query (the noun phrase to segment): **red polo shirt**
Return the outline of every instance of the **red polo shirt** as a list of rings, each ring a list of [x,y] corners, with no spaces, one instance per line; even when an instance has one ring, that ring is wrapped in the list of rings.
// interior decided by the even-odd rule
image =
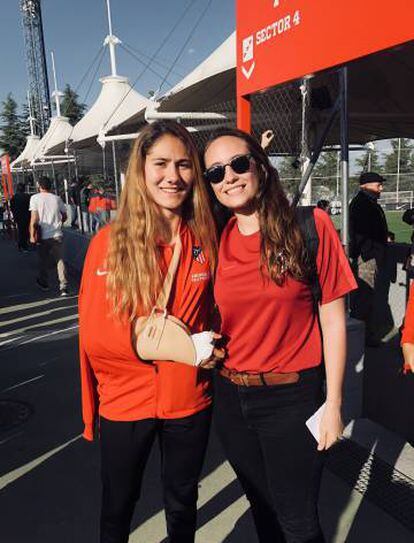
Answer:
[[[147,418],[183,418],[206,408],[211,402],[209,372],[174,362],[157,362],[153,365],[139,361],[132,348],[130,322],[113,317],[107,297],[105,262],[108,248],[110,225],[101,230],[92,240],[86,257],[79,296],[80,350],[83,418],[85,425],[84,438],[93,440],[93,429],[97,413],[110,420],[129,421]],[[201,257],[198,249],[194,251],[200,244],[188,226],[183,224],[180,231],[182,250],[179,266],[173,286],[168,307],[169,313],[180,319],[195,333],[209,329],[212,306],[212,292],[208,259]],[[160,244],[162,268],[167,268],[173,254],[173,246]]]
[[[318,321],[314,313],[312,295],[308,285],[288,277],[283,286],[278,286],[260,271],[260,232],[245,236],[241,234],[233,217],[226,227],[222,235],[219,254],[219,262],[215,286],[215,296],[222,322],[221,333],[228,338],[228,357],[225,364],[229,369],[253,373],[276,371],[283,372],[297,371],[319,365],[322,359],[322,344]],[[329,216],[321,210],[315,209],[314,213],[319,242],[317,265],[322,294],[321,304],[329,303],[356,288],[356,283],[340,241]]]
[[[411,285],[409,293],[409,298],[406,310],[402,332],[401,345],[404,343],[414,343],[414,281]]]

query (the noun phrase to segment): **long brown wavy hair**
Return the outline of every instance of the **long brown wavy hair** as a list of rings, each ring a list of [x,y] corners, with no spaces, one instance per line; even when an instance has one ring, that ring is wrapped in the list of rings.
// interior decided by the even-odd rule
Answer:
[[[193,186],[183,206],[183,218],[202,245],[209,259],[212,275],[215,270],[217,258],[217,240],[214,220],[210,208],[208,194],[202,176],[202,172],[196,147],[188,131],[178,123],[166,120],[157,122],[146,126],[135,141],[130,154],[125,183],[122,192],[117,216],[111,227],[107,263],[108,270],[107,283],[108,298],[112,301],[114,314],[132,319],[136,316],[146,314],[153,306],[163,283],[163,279],[159,264],[159,251],[157,243],[168,234],[168,229],[157,205],[148,194],[145,181],[145,165],[146,157],[153,145],[166,134],[178,139],[184,144],[193,168]]]
[[[277,170],[271,164],[267,155],[255,138],[243,131],[235,128],[224,128],[216,130],[206,144],[205,153],[213,141],[225,136],[233,137],[243,140],[247,145],[250,154],[256,165],[259,178],[259,188],[256,198],[256,207],[259,220],[261,239],[261,264],[267,271],[271,279],[278,285],[283,285],[287,274],[297,280],[308,282],[311,270],[302,234],[296,218],[295,210],[290,204],[282,188]]]

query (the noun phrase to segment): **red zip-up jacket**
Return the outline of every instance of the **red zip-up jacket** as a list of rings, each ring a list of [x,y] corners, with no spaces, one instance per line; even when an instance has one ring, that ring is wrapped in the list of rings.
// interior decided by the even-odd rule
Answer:
[[[131,341],[131,326],[127,319],[120,320],[111,314],[111,305],[107,298],[106,280],[107,272],[105,263],[111,226],[106,226],[92,239],[85,261],[79,297],[80,353],[83,419],[85,424],[84,437],[89,440],[93,439],[97,414],[112,421],[129,421],[150,418],[162,418],[166,419],[186,417],[204,409],[211,404],[209,372],[178,363],[162,361],[151,364],[141,361],[134,352]],[[191,333],[196,333],[209,329],[211,312],[213,305],[210,270],[207,256],[200,252],[200,244],[188,226],[183,224],[180,231],[182,250],[180,263],[173,286],[168,307],[169,313],[182,320],[190,329]],[[173,246],[161,245],[162,262],[161,267],[166,270],[172,256]]]

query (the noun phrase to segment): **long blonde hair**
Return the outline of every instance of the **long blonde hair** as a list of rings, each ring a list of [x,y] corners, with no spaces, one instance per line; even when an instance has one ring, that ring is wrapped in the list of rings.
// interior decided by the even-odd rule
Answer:
[[[311,266],[302,234],[296,217],[295,210],[290,204],[283,190],[277,171],[271,164],[268,157],[255,138],[243,131],[235,128],[224,128],[216,130],[206,144],[205,153],[213,141],[225,136],[235,137],[244,141],[247,145],[252,158],[256,163],[259,179],[259,189],[256,199],[256,205],[260,228],[261,238],[261,264],[267,271],[271,279],[278,285],[282,285],[288,274],[296,280],[308,282],[312,272]]]
[[[108,272],[107,281],[108,298],[112,301],[114,314],[132,319],[138,315],[147,313],[154,304],[163,282],[159,261],[159,251],[156,243],[166,235],[166,227],[157,205],[148,194],[145,181],[145,165],[146,157],[153,145],[163,136],[169,135],[178,139],[184,144],[192,164],[194,176],[192,189],[183,206],[183,218],[203,247],[209,259],[212,274],[214,274],[217,260],[217,238],[214,220],[210,208],[208,194],[203,179],[197,150],[189,133],[184,127],[173,121],[159,121],[145,127],[135,142],[130,154],[125,183],[122,192],[117,216],[111,227],[107,261]]]

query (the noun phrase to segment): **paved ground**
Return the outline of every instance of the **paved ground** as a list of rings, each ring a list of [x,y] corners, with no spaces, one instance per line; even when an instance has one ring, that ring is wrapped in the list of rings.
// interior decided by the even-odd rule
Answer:
[[[19,255],[10,242],[0,240],[0,451],[0,542],[6,543],[94,543],[97,539],[97,526],[99,510],[99,457],[97,445],[85,442],[79,437],[81,432],[77,351],[76,288],[72,286],[73,295],[67,299],[57,298],[57,290],[46,295],[37,291],[34,284],[36,259],[34,254]],[[325,470],[320,502],[321,517],[328,542],[360,543],[374,540],[378,543],[408,543],[414,541],[414,534],[371,501],[362,486],[357,492],[331,471]],[[232,471],[225,461],[213,430],[200,488],[198,543],[255,543],[256,539],[246,501]],[[158,451],[154,449],[146,472],[141,501],[133,521],[130,543],[160,543],[166,537],[159,483]],[[358,482],[358,472],[354,472],[349,480]]]

